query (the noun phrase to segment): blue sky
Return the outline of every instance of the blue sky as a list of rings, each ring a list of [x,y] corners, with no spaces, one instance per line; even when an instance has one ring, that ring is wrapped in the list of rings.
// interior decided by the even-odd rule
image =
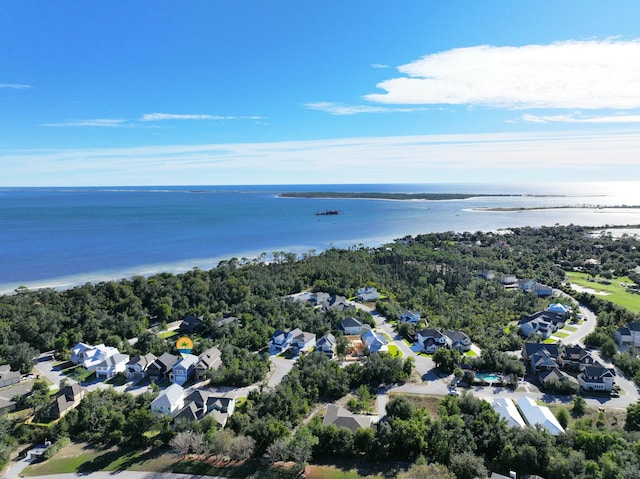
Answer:
[[[0,4],[0,186],[355,183],[614,181],[640,178],[640,4],[635,0],[611,2],[605,6],[601,1],[480,1],[282,0],[86,2],[22,0]]]

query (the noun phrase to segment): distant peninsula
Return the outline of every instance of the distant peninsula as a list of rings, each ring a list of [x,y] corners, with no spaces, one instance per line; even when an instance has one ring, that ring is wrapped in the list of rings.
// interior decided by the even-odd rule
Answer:
[[[521,207],[483,207],[473,208],[473,211],[500,212],[512,212],[531,211],[540,210],[563,209],[640,209],[640,205],[564,205],[562,206],[543,206]]]
[[[509,194],[474,194],[442,193],[395,193],[373,192],[287,192],[279,194],[279,197],[288,198],[306,198],[329,199],[371,199],[394,200],[459,200],[477,197],[532,197],[537,195]],[[538,195],[541,196],[548,196],[546,195]],[[552,196],[558,195],[548,195]]]

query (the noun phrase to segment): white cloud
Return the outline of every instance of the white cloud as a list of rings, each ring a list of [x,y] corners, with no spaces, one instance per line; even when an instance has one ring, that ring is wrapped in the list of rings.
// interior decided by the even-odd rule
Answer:
[[[427,108],[398,108],[382,106],[366,105],[348,105],[332,102],[317,102],[313,103],[308,103],[304,105],[305,108],[327,112],[334,115],[352,115],[362,113],[379,113],[402,112],[407,112],[423,110]]]
[[[522,121],[537,123],[554,123],[558,122],[567,123],[583,123],[606,124],[635,123],[640,123],[640,115],[622,115],[600,116],[594,116],[590,117],[569,115],[538,115],[526,114],[521,116]]]
[[[238,118],[234,116],[216,116],[205,114],[179,114],[157,113],[151,113],[149,114],[145,114],[141,117],[139,121],[146,122],[154,121],[177,120],[230,120]]]
[[[75,120],[66,122],[54,123],[47,123],[40,125],[47,127],[121,127],[127,125],[127,120],[121,119],[90,119],[88,120]]]
[[[373,63],[375,64],[371,64],[371,67],[374,68],[379,69],[383,69],[390,68],[390,66],[385,64]]]
[[[33,88],[32,86],[24,84],[0,84],[0,88],[17,89],[29,89]]]
[[[636,59],[640,57],[640,40],[624,41],[611,39],[600,41],[567,41],[544,45],[529,45],[518,47],[502,47],[486,45],[455,49],[429,55],[397,69],[404,75],[381,82],[377,86],[386,92],[366,95],[366,100],[387,104],[432,104],[477,105],[514,109],[535,108],[626,109],[640,107],[640,71]]]
[[[407,136],[403,137],[365,137],[308,141],[159,146],[128,148],[0,151],[0,162],[5,168],[0,184],[4,186],[77,185],[250,184],[347,183],[374,183],[483,182],[547,183],[551,179],[570,178],[575,181],[599,180],[604,181],[623,180],[640,176],[637,153],[640,149],[640,132],[631,131],[620,133],[536,133]]]

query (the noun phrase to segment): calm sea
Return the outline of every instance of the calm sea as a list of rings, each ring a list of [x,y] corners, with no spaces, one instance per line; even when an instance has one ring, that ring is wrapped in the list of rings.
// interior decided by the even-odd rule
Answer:
[[[526,185],[423,184],[419,185],[315,185],[81,188],[0,188],[0,293],[12,292],[17,286],[65,288],[76,284],[165,271],[180,272],[196,267],[208,270],[229,257],[254,258],[265,252],[268,260],[277,251],[300,253],[355,245],[376,246],[405,235],[442,231],[490,231],[508,227],[577,224],[593,226],[640,224],[640,209],[554,209],[514,212],[482,212],[474,208],[585,205],[640,205],[640,183],[621,183]],[[486,197],[446,201],[415,201],[296,199],[278,198],[279,193],[290,191],[407,192],[550,195],[562,196]],[[339,210],[342,214],[334,216],[315,216],[316,211]]]

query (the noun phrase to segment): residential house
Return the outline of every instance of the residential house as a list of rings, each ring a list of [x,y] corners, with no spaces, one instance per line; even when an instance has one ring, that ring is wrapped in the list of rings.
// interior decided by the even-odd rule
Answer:
[[[547,307],[546,311],[552,312],[557,314],[567,321],[570,319],[573,312],[573,310],[570,306],[563,304],[559,303],[555,303]]]
[[[184,407],[184,389],[178,384],[174,383],[161,392],[158,397],[151,402],[151,409],[152,413],[169,415],[173,416]]]
[[[179,327],[180,334],[185,335],[191,335],[199,332],[202,328],[202,318],[198,317],[193,314],[188,314],[184,318]]]
[[[298,327],[289,333],[291,337],[290,341],[292,350],[298,354],[309,352],[316,344],[316,334],[302,331]]]
[[[552,295],[553,293],[553,288],[550,286],[544,284],[538,283],[534,286],[533,292],[539,297],[548,297]]]
[[[366,346],[370,353],[379,352],[388,352],[388,343],[386,339],[383,335],[376,332],[371,330],[362,335],[362,341]]]
[[[517,404],[528,424],[535,428],[536,423],[549,431],[552,435],[557,436],[565,431],[551,412],[548,407],[538,405],[531,398],[524,396],[517,400]]]
[[[510,398],[494,398],[491,403],[492,407],[502,418],[506,419],[509,426],[523,428],[527,425],[513,402]]]
[[[96,377],[108,379],[113,378],[116,374],[125,372],[127,364],[130,359],[130,355],[118,353],[107,358],[103,362],[96,366]]]
[[[538,379],[543,386],[548,386],[554,382],[569,382],[577,384],[576,379],[568,375],[556,367],[547,370],[541,371],[538,376]]]
[[[347,311],[355,309],[355,306],[347,301],[346,297],[335,295],[330,295],[326,293],[317,292],[319,293],[311,293],[311,295],[307,301],[315,308],[325,312],[330,310],[341,311]]]
[[[230,325],[238,321],[238,318],[233,316],[227,316],[229,317],[218,318],[214,321],[214,325],[217,327],[221,327],[225,326]]]
[[[321,351],[330,358],[334,358],[333,357],[336,351],[336,339],[334,335],[330,333],[327,333],[319,339],[316,343],[316,351]]]
[[[171,372],[174,365],[178,362],[179,358],[169,353],[164,353],[147,367],[147,374],[151,381],[155,381],[168,380],[170,372]]]
[[[516,276],[512,274],[506,274],[501,277],[500,282],[505,288],[514,288],[518,287],[518,280]]]
[[[495,278],[495,273],[491,270],[484,270],[479,273],[479,277],[480,277],[486,280],[491,280]]]
[[[11,371],[11,367],[8,363],[4,365],[0,366],[0,387],[3,387],[15,384],[19,382],[21,375],[20,371]]]
[[[136,356],[128,362],[126,366],[125,373],[127,379],[132,380],[141,380],[146,376],[148,367],[158,358],[153,354],[149,353],[145,355],[140,355]]]
[[[527,292],[531,292],[534,288],[537,283],[534,279],[528,278],[522,278],[524,279],[519,279],[517,282],[518,288],[522,291]]]
[[[596,361],[596,363],[585,367],[578,376],[578,382],[581,388],[585,390],[602,391],[611,391],[615,383],[615,373],[614,369],[606,368]]]
[[[640,322],[629,322],[623,327],[619,328],[616,332],[616,340],[620,345],[624,345],[631,346],[635,348],[640,348]]]
[[[417,333],[417,341],[423,351],[430,354],[433,353],[442,347],[448,347],[450,343],[450,339],[438,330],[430,328],[426,328]]]
[[[367,302],[376,301],[380,296],[380,294],[375,287],[367,286],[368,287],[358,289],[356,293],[358,301]]]
[[[235,409],[235,399],[231,397],[210,396],[207,401],[207,411],[216,421],[221,428],[224,428],[229,418],[233,413]]]
[[[443,333],[448,339],[449,347],[458,350],[461,354],[471,349],[472,342],[467,334],[463,332],[459,331],[449,331],[445,330]]]
[[[50,414],[51,418],[56,419],[62,418],[65,415],[72,409],[79,405],[85,394],[85,389],[76,383],[65,386],[56,393],[54,401],[50,410]]]
[[[421,321],[420,320],[421,318],[420,313],[407,310],[404,310],[400,317],[400,322],[407,322],[412,324],[416,324]]]
[[[219,349],[215,347],[212,347],[202,352],[199,356],[199,360],[196,365],[196,378],[198,381],[202,381],[206,379],[207,373],[210,370],[218,369],[222,364],[221,353]]]
[[[348,429],[354,434],[358,429],[363,429],[370,428],[373,423],[373,416],[355,415],[344,408],[335,404],[331,404],[327,408],[323,421],[323,425],[330,425],[332,424],[339,428],[344,427]]]
[[[289,334],[285,332],[280,330],[276,330],[273,334],[270,343],[269,348],[277,353],[284,351],[289,348],[290,344],[291,338]]]
[[[73,346],[70,350],[70,359],[73,364],[79,364],[84,358],[84,352],[94,347],[85,343],[80,342]]]
[[[524,343],[523,347],[522,356],[525,362],[528,363],[532,372],[538,372],[555,368],[558,366],[558,362],[559,352],[558,345],[554,343],[550,344],[540,343]]]
[[[345,319],[340,323],[339,328],[346,335],[362,335],[372,328],[368,325],[364,324],[356,318],[351,317]]]
[[[233,413],[235,409],[235,399],[230,397],[223,397],[204,390],[195,390],[184,398],[184,406],[174,416],[174,422],[187,421],[189,422],[202,419],[210,414],[213,417],[220,427],[224,427],[228,419]]]
[[[196,366],[199,360],[199,357],[191,354],[184,354],[172,367],[172,369],[169,375],[169,380],[173,383],[181,385],[185,383],[195,374]]]
[[[551,336],[551,334],[564,327],[567,319],[564,314],[546,310],[537,312],[530,316],[526,316],[521,319],[518,324],[520,332],[523,336],[527,337],[533,334],[538,334],[546,339]]]
[[[593,365],[595,361],[591,355],[586,349],[579,345],[575,346],[565,346],[562,351],[558,359],[558,363],[563,368],[578,371],[583,370],[586,366]]]
[[[80,363],[84,368],[91,372],[95,371],[98,366],[112,356],[120,353],[116,347],[105,346],[103,343],[86,350],[82,353],[82,359]]]

